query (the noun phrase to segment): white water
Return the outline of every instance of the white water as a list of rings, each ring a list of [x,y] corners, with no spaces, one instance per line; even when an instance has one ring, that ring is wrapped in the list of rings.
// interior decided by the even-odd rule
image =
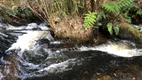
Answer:
[[[138,56],[142,56],[142,49],[137,49],[135,44],[129,41],[123,41],[125,40],[122,41],[118,43],[113,42],[109,42],[105,44],[94,47],[84,47],[84,46],[78,49],[82,51],[92,50],[96,50],[106,52],[109,54],[110,54],[122,57],[131,57]],[[133,48],[130,47],[134,46],[133,47]]]
[[[57,72],[55,73],[59,72],[63,71],[61,72],[67,71],[71,69],[73,69],[68,67],[70,62],[71,65],[71,63],[74,64],[75,64],[75,60],[77,59],[73,58],[73,59],[69,59],[63,62],[58,63],[54,64],[51,64],[51,65],[40,70],[38,72],[48,71],[49,73],[53,73]]]
[[[15,50],[20,49],[22,51],[26,50],[30,50],[34,48],[35,45],[37,40],[44,38],[48,39],[50,41],[54,40],[52,36],[51,36],[49,31],[46,31],[50,29],[42,24],[38,25],[35,23],[30,23],[32,24],[28,24],[27,28],[26,26],[22,27],[24,26],[18,27],[14,28],[16,27],[9,27],[8,30],[16,30],[14,31],[22,29],[26,29],[28,30],[20,31],[21,32],[25,33],[25,34],[18,36],[18,39],[15,44],[14,42],[8,50],[10,50],[17,49]],[[32,32],[32,28],[35,28],[38,27],[42,29],[43,30],[33,30]]]
[[[13,44],[12,45],[8,50],[15,49],[21,49],[23,51],[24,50],[28,50],[32,49],[35,44],[36,40],[37,40],[46,36],[48,33],[47,31],[27,31],[27,34],[23,34],[22,36],[19,36],[17,42]]]

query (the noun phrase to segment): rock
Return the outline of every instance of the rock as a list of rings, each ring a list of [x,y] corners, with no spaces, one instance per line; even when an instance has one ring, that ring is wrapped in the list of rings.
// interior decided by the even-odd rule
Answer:
[[[119,27],[120,31],[118,35],[119,38],[131,40],[137,43],[138,43],[142,44],[142,33],[141,35],[140,31],[133,27],[129,24],[125,22],[120,24],[119,23]]]
[[[5,52],[11,45],[11,44],[15,42],[17,37],[9,34],[7,34],[1,33],[5,35],[0,35],[0,56],[2,56],[6,55]]]

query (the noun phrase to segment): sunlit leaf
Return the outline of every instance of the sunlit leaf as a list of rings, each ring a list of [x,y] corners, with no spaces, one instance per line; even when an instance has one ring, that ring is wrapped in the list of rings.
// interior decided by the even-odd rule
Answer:
[[[114,28],[113,28],[116,35],[120,34],[119,33],[119,27],[118,26],[114,26]]]
[[[107,23],[107,28],[110,34],[113,35],[112,23]]]

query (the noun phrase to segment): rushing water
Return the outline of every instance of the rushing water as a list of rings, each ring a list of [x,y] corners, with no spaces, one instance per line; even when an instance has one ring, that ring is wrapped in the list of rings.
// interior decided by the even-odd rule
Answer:
[[[106,80],[106,76],[110,76],[108,80],[112,79],[113,80],[141,80],[142,78],[142,62],[141,64],[142,58],[141,59],[142,52],[141,51],[142,46],[138,44],[136,44],[130,41],[123,40],[109,41],[106,43],[101,45],[95,46],[85,47],[87,46],[73,46],[68,48],[67,46],[70,46],[69,43],[64,42],[60,41],[54,41],[53,37],[50,35],[49,28],[48,28],[42,24],[38,25],[35,23],[31,23],[26,26],[22,26],[16,27],[8,25],[6,29],[9,33],[6,33],[2,32],[1,35],[2,39],[0,41],[2,45],[1,46],[0,53],[4,55],[2,57],[1,55],[0,64],[0,80],[99,80],[97,79]],[[66,47],[62,46],[66,45]]]

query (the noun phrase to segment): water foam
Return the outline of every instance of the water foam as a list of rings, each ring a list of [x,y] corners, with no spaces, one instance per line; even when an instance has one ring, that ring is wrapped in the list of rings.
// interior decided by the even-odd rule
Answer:
[[[37,72],[41,72],[40,73],[44,71],[48,71],[50,73],[55,73],[60,72],[67,71],[73,68],[69,68],[69,64],[73,64],[72,65],[76,63],[74,63],[76,59],[77,58],[72,58],[74,59],[69,59],[63,62],[52,64],[51,65],[40,70]]]
[[[48,33],[48,31],[27,31],[26,30],[27,34],[23,34],[22,36],[19,36],[17,41],[15,42],[17,43],[12,44],[12,46],[7,50],[17,49],[21,49],[23,51],[24,50],[28,50],[33,49],[34,45],[35,45],[36,41],[37,40],[41,38],[46,37]]]
[[[127,43],[126,45],[125,40],[123,44],[123,42],[121,43],[120,43],[115,44],[117,43],[111,43],[113,42],[105,44],[94,47],[84,47],[84,46],[80,48],[78,49],[82,51],[92,50],[96,50],[106,52],[109,54],[110,54],[122,57],[126,57],[141,56],[142,54],[142,49],[137,49],[133,43]],[[134,45],[133,46],[133,48],[130,47],[130,44]]]

